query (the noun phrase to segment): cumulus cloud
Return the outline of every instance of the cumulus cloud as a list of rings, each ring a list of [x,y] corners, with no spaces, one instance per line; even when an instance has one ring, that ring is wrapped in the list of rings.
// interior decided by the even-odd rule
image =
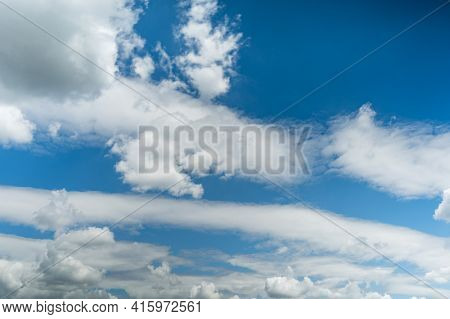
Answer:
[[[11,106],[6,106],[0,105],[0,145],[8,146],[18,144],[24,144],[32,142],[33,138],[33,132],[35,128],[34,124],[27,120],[21,110],[15,107]]]
[[[22,283],[22,279],[26,274],[27,270],[23,263],[18,262],[14,261],[2,260],[0,258],[0,295],[4,296],[21,285]]]
[[[450,134],[447,129],[440,129],[423,123],[393,124],[388,125],[375,120],[376,113],[368,103],[360,108],[357,114],[339,117],[332,123],[326,145],[323,151],[324,155],[331,159],[330,167],[339,173],[364,180],[381,189],[402,197],[427,197],[440,195],[444,190],[450,188]]]
[[[372,299],[385,298],[390,298],[390,296],[386,294],[382,295],[377,292],[370,291],[366,292],[355,282],[349,282],[344,287],[331,289],[325,286],[325,287],[312,281],[310,278],[306,277],[300,281],[294,278],[282,277],[270,277],[272,278],[267,278],[265,286],[266,291],[269,296],[275,298],[346,298],[344,299],[353,298],[368,298]]]
[[[134,57],[133,60],[133,64],[134,72],[141,78],[145,80],[148,80],[154,71],[155,70],[155,66],[153,60],[150,56],[147,55],[143,57]]]
[[[293,278],[281,277],[273,277],[266,280],[265,288],[269,296],[276,298],[297,298],[302,296],[308,290],[313,287],[312,281],[308,278],[306,278],[301,282]]]
[[[57,122],[53,122],[48,125],[48,134],[53,138],[57,138],[59,134],[59,132],[62,126],[61,123]]]
[[[25,97],[50,97],[59,99],[88,97],[98,93],[112,81],[111,77],[100,71],[93,65],[85,61],[65,47],[7,9],[0,12],[0,37],[9,44],[1,49],[2,58],[0,62],[0,85],[3,89],[3,98],[19,99]],[[73,1],[65,2],[54,0],[39,1],[39,5],[30,5],[28,1],[20,0],[10,4],[16,9],[35,22],[52,33],[62,41],[108,72],[113,73],[117,71],[116,60],[119,54],[119,48],[128,53],[143,42],[132,30],[140,12],[133,9],[132,3],[126,0],[112,1],[103,0],[92,2]]]
[[[59,285],[77,285],[84,286],[98,284],[102,277],[102,273],[97,269],[87,266],[81,261],[71,256],[67,257],[54,250],[48,250],[45,258],[40,265],[39,271],[43,271],[50,267],[51,267],[51,271],[46,271],[43,275],[46,284],[50,286]]]
[[[192,287],[191,292],[191,298],[198,299],[219,299],[221,296],[219,292],[217,290],[214,284],[215,283],[207,282],[202,282],[198,285],[196,285]]]
[[[190,195],[195,198],[201,198],[204,191],[202,186],[194,183],[188,175],[182,171],[181,167],[176,162],[175,156],[168,157],[162,156],[156,159],[149,159],[151,165],[156,165],[159,169],[155,172],[146,174],[140,171],[139,164],[139,139],[133,139],[121,138],[110,142],[112,146],[111,152],[119,156],[120,160],[116,165],[116,171],[122,174],[124,181],[132,185],[134,190],[144,192],[151,189],[163,191],[168,189],[171,194],[175,196]],[[169,169],[165,170],[166,166]]]
[[[436,297],[434,293],[425,287],[420,286],[413,278],[390,272],[380,272],[380,267],[355,265],[346,270],[342,263],[351,263],[346,259],[302,255],[291,255],[289,259],[272,259],[273,254],[257,252],[249,256],[218,254],[213,258],[215,262],[241,266],[244,271],[225,271],[220,267],[208,266],[205,270],[209,272],[213,271],[215,275],[190,275],[173,273],[169,261],[202,272],[202,265],[196,265],[195,260],[170,256],[167,248],[148,244],[117,241],[108,229],[90,228],[70,231],[53,240],[39,240],[0,235],[0,268],[8,272],[0,276],[0,288],[5,294],[22,285],[26,280],[35,276],[37,272],[58,262],[54,270],[42,275],[12,297],[43,298],[84,298],[115,297],[107,292],[111,289],[123,289],[131,298],[232,298],[238,295],[244,298],[372,298],[390,297],[389,295],[370,290],[370,283],[376,284],[381,291],[386,290],[397,294]],[[100,233],[105,235],[69,257],[66,257],[84,243]],[[279,269],[289,264],[293,265],[289,276],[279,275]],[[314,276],[319,279],[312,281],[311,279],[297,280],[298,276]],[[315,266],[313,271],[307,269],[312,260]],[[292,243],[292,249],[298,248],[300,243]],[[164,260],[159,266],[155,266],[154,261]],[[340,274],[333,273],[326,269],[336,269]],[[21,250],[22,254],[16,254],[16,250]]]
[[[230,85],[230,76],[232,73],[237,51],[240,45],[240,41],[242,34],[232,32],[227,24],[223,23],[213,26],[212,18],[217,12],[218,8],[218,4],[217,0],[190,0],[190,7],[186,14],[186,23],[180,27],[180,33],[186,44],[187,52],[183,55],[178,57],[177,62],[190,79],[193,85],[199,92],[201,97],[210,99],[227,92]]]
[[[169,263],[165,262],[163,262],[160,266],[156,267],[152,265],[149,265],[148,268],[151,274],[152,274],[163,277],[168,275],[171,273],[171,269]]]
[[[196,282],[203,282],[206,278],[202,276],[190,276],[173,274],[169,263],[188,265],[192,262],[169,255],[169,248],[145,243],[118,241],[114,238],[114,234],[107,228],[90,227],[67,232],[52,240],[28,239],[0,234],[0,297],[6,296],[20,298],[114,298],[115,296],[110,293],[109,289],[120,289],[133,298],[189,298],[192,288]],[[197,298],[212,297],[216,296],[209,283],[200,285]],[[95,236],[97,239],[79,250],[77,249]],[[162,259],[160,266],[152,265]],[[15,291],[25,283],[24,287]]]
[[[441,202],[435,211],[434,215],[433,217],[438,220],[445,220],[446,222],[450,222],[450,189],[446,189],[443,193]]]
[[[27,239],[10,236],[0,235],[0,241],[2,245],[0,249],[0,267],[3,275],[0,275],[0,290],[3,296],[9,293],[40,273],[41,275],[24,288],[19,290],[15,296],[20,297],[63,298],[67,297],[74,298],[78,296],[99,298],[108,297],[108,277],[115,273],[132,273],[139,270],[147,272],[146,268],[151,261],[167,258],[169,253],[167,248],[150,244],[125,242],[116,241],[113,234],[109,229],[90,227],[90,228],[74,230],[64,233],[52,240]],[[95,237],[98,238],[73,255],[73,251]],[[17,249],[21,253],[16,253]]]
[[[33,214],[33,218],[37,225],[40,230],[51,230],[62,231],[66,226],[70,225],[74,225],[81,216],[82,213],[76,209],[73,205],[68,202],[68,198],[66,190],[60,190],[58,191],[52,191],[52,198],[49,204],[41,208]]]

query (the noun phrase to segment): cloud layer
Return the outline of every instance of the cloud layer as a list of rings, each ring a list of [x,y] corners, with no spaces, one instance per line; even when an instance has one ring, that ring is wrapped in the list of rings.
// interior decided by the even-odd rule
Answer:
[[[104,272],[124,270],[119,252],[123,252],[131,262],[127,262],[128,267],[145,268],[138,271],[139,277],[152,276],[158,279],[159,293],[133,280],[119,277],[107,287],[125,289],[131,296],[196,296],[231,297],[237,295],[243,297],[285,296],[298,297],[383,297],[387,295],[440,297],[435,292],[405,273],[310,209],[293,205],[248,205],[164,199],[157,199],[122,223],[121,228],[130,230],[151,225],[165,225],[196,230],[222,230],[238,232],[244,236],[250,236],[262,244],[254,253],[229,255],[223,253],[207,254],[217,262],[242,271],[218,268],[209,275],[184,276],[173,271],[171,265],[196,265],[197,261],[188,256],[172,256],[166,248],[152,248],[154,258],[133,256],[130,244],[115,241],[112,231],[108,229],[98,242],[105,254],[111,249],[111,255],[89,257],[90,249],[77,253],[84,266],[72,260],[66,267],[81,267],[79,277],[87,280],[100,279],[91,287],[102,289],[113,279],[99,276]],[[60,214],[53,214],[54,220],[52,224],[37,218],[32,212],[37,207],[53,207],[56,199],[49,191],[1,187],[0,194],[9,201],[0,200],[0,219],[5,222],[31,226],[39,229],[52,226],[58,236],[54,243],[42,245],[48,247],[58,247],[63,253],[82,244],[89,236],[93,237],[103,229],[88,227],[93,224],[100,225],[112,224],[147,200],[146,196],[118,195],[86,192],[82,193],[73,192],[65,193],[64,200],[59,199]],[[327,212],[322,213],[396,262],[405,265],[419,277],[430,282],[446,293],[446,283],[450,278],[446,268],[450,261],[450,252],[447,239],[419,232],[406,228],[349,218]],[[0,254],[10,261],[22,261],[22,254],[10,251]],[[50,259],[60,255],[43,251],[45,258]],[[151,260],[166,261],[158,266],[152,265]],[[19,251],[25,248],[14,248],[10,243],[4,246]],[[205,272],[210,273],[213,268],[206,267]],[[74,210],[79,212],[75,219],[73,214]],[[92,249],[97,252],[94,241]],[[198,265],[197,270],[206,266]],[[313,285],[308,281],[314,278]]]

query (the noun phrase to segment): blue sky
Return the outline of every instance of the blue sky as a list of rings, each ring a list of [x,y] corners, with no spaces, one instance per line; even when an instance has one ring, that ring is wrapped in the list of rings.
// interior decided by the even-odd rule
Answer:
[[[445,156],[428,161],[445,153],[448,139],[449,104],[450,45],[447,41],[450,7],[445,7],[282,115],[278,123],[310,123],[317,133],[311,140],[312,146],[323,138],[331,155],[320,152],[325,168],[316,166],[315,157],[310,158],[312,177],[283,186],[317,209],[343,218],[343,223],[355,221],[398,232],[411,231],[405,238],[422,234],[429,237],[417,242],[447,242],[450,232],[448,224],[450,214],[445,197],[447,169]],[[379,45],[439,6],[442,1],[320,1],[220,1],[207,23],[226,27],[228,35],[242,34],[235,51],[226,52],[234,59],[230,65],[222,61],[229,88],[205,102],[202,98],[202,88],[189,78],[189,69],[197,66],[177,64],[177,57],[192,49],[180,29],[190,18],[188,9],[197,3],[189,2],[183,6],[177,1],[152,0],[134,20],[128,17],[124,19],[131,27],[122,45],[136,34],[145,44],[135,46],[129,56],[118,57],[111,67],[121,65],[120,76],[145,90],[145,86],[131,69],[134,58],[150,57],[156,66],[147,82],[161,89],[160,80],[170,77],[159,58],[158,43],[172,59],[175,79],[186,82],[189,89],[176,89],[207,105],[223,105],[234,114],[264,122]],[[317,243],[302,237],[294,242],[265,230],[254,232],[243,226],[213,226],[215,221],[196,224],[164,220],[139,223],[109,230],[117,242],[159,245],[168,249],[167,256],[146,261],[153,277],[159,274],[187,279],[179,291],[171,287],[161,292],[134,287],[133,281],[115,286],[105,278],[88,281],[90,290],[113,294],[117,289],[126,291],[126,296],[186,296],[186,290],[192,297],[343,297],[369,297],[371,291],[381,296],[402,297],[421,296],[432,297],[420,283],[408,282],[410,289],[402,290],[387,282],[377,285],[377,279],[354,279],[326,273],[317,274],[302,266],[299,271],[297,256],[336,258],[363,267],[393,267],[389,262],[366,256],[355,249],[356,260]],[[162,189],[149,187],[143,192],[135,192],[136,183],[115,167],[119,161],[126,161],[126,154],[112,152],[106,141],[120,134],[132,136],[131,132],[108,123],[103,117],[87,120],[76,111],[54,111],[68,101],[51,96],[60,89],[49,84],[49,93],[24,93],[19,77],[13,86],[7,77],[1,77],[2,105],[13,105],[34,125],[32,139],[23,143],[8,137],[0,151],[0,183],[4,192],[7,187],[22,199],[24,187],[34,192],[66,189],[68,198],[46,195],[44,202],[50,199],[54,205],[31,208],[27,216],[24,207],[13,198],[2,197],[0,230],[2,234],[37,240],[57,241],[59,235],[66,233],[67,238],[90,227],[108,227],[110,220],[99,215],[88,219],[73,220],[62,229],[45,224],[50,219],[76,215],[78,199],[71,193],[125,195],[133,202],[136,194],[149,197]],[[165,193],[164,197],[174,201],[212,202],[222,206],[238,205],[240,210],[267,205],[294,207],[299,204],[282,190],[266,183],[237,176],[225,179],[218,175],[200,176],[191,175],[193,183],[202,184],[204,193],[201,199],[194,199],[187,193],[180,197]],[[448,289],[446,257],[439,263],[420,263],[388,249],[396,262],[409,268],[444,291]],[[326,296],[318,295],[313,291],[302,294],[295,294],[311,277],[316,286],[324,285],[331,292]],[[240,276],[249,272],[256,276],[247,279],[245,290],[227,286],[226,276]],[[46,130],[47,125],[62,122],[60,135],[52,138]],[[292,251],[291,255],[267,258],[273,251],[285,247]],[[365,290],[355,296],[345,294],[352,283]],[[73,26],[63,27],[67,34],[80,32],[88,38],[90,34]],[[71,108],[82,108],[85,99],[96,102],[97,97],[81,97]],[[19,61],[4,56],[1,70],[9,70],[3,64],[19,65]],[[260,268],[254,268],[242,260],[246,258],[263,261]],[[117,10],[137,12],[135,8],[122,7],[105,10],[106,15]],[[395,170],[395,166],[413,168],[403,180],[404,173]],[[120,277],[120,270],[104,267],[105,273]],[[352,146],[346,147],[340,136],[354,138]],[[398,268],[392,272],[397,280],[407,280]],[[371,103],[372,116],[359,108],[366,103]],[[15,286],[0,281],[0,293]],[[33,31],[20,27],[25,42]],[[50,277],[49,296],[68,293],[53,290]],[[357,144],[362,133],[367,133],[368,143]],[[41,202],[35,197],[23,200],[28,205]],[[109,21],[96,12],[91,15],[99,21]],[[0,254],[10,261],[14,257],[6,250]],[[95,57],[95,61],[103,61],[110,51]],[[110,105],[112,113],[121,111],[119,105]],[[69,292],[87,294],[75,286]],[[67,74],[74,75],[80,70],[68,68]],[[196,5],[205,6],[216,1],[202,1]],[[378,169],[387,162],[391,163],[384,172]],[[18,4],[22,11],[29,15],[29,8]],[[88,264],[96,279],[98,269]],[[361,152],[366,161],[362,164],[357,162]],[[13,50],[21,50],[19,42],[12,45]],[[253,222],[264,224],[265,215]],[[81,12],[98,9],[82,6]],[[58,34],[50,22],[47,29]],[[439,214],[434,212],[441,203],[443,208]],[[2,6],[2,15],[12,15]],[[71,63],[64,52],[61,60]],[[67,8],[68,17],[76,8]],[[10,17],[7,23],[20,23]],[[96,50],[86,49],[87,55]],[[170,272],[163,266],[170,264]]]

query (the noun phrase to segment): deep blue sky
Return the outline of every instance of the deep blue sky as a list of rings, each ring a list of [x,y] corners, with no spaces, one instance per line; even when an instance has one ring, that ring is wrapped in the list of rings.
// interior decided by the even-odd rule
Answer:
[[[241,15],[236,28],[244,34],[245,44],[239,54],[237,76],[233,78],[231,91],[219,101],[240,110],[246,115],[260,119],[267,119],[335,74],[439,5],[441,1],[248,1],[224,0],[221,12],[233,19]],[[388,119],[393,116],[403,120],[418,120],[442,123],[450,120],[449,102],[450,68],[450,43],[448,39],[450,7],[447,7],[352,69],[341,77],[283,115],[283,119],[312,120],[323,123],[336,114],[353,112],[365,102],[372,102],[381,119]],[[11,149],[0,149],[0,161],[4,170],[0,175],[0,184],[51,189],[92,190],[111,192],[130,192],[130,188],[122,183],[114,169],[115,159],[109,156],[106,148],[89,148],[51,151],[47,154]],[[300,197],[320,208],[347,215],[405,226],[439,235],[450,235],[450,227],[444,223],[434,221],[431,216],[440,199],[402,200],[378,191],[363,183],[331,175],[315,177],[312,181],[292,188]],[[205,199],[242,202],[279,203],[293,202],[278,191],[263,185],[236,179],[225,181],[210,177],[201,180],[205,187]],[[151,0],[148,10],[137,26],[137,30],[147,41],[147,47],[151,51],[159,40],[170,54],[180,49],[172,37],[178,14],[175,0]],[[189,248],[196,243],[205,243],[204,234],[184,230],[179,232],[178,243],[189,243]],[[160,229],[157,236],[144,231],[140,236],[154,242],[156,237],[163,243],[170,238],[171,245],[177,247],[177,241]],[[232,252],[239,245],[234,235],[217,234],[219,243],[228,243]]]
[[[238,28],[244,35],[246,40],[239,57],[239,76],[234,78],[232,91],[222,100],[252,116],[269,118],[325,81],[379,45],[422,17],[443,2],[438,0],[420,1],[287,1],[240,1],[228,0],[223,2],[222,14],[226,14],[232,19],[240,15]],[[325,119],[340,112],[352,111],[365,102],[371,101],[378,112],[385,116],[398,116],[411,119],[424,119],[446,121],[450,118],[450,113],[443,108],[449,100],[448,91],[450,69],[448,31],[450,26],[449,9],[445,8],[396,40],[284,115],[295,119]],[[179,48],[171,36],[177,16],[175,0],[155,0],[150,3],[150,9],[137,26],[140,34],[145,35],[150,49],[159,40],[169,52],[176,52]]]

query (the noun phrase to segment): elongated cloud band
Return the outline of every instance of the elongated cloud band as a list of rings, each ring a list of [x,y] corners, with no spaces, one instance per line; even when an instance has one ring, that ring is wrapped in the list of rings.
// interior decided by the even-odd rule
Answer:
[[[167,199],[156,199],[141,210],[124,221],[121,227],[135,227],[132,225],[169,225],[196,230],[234,230],[272,243],[277,258],[273,259],[264,252],[247,255],[223,256],[219,258],[232,265],[251,269],[261,276],[258,282],[276,297],[280,285],[290,285],[301,295],[300,284],[283,279],[271,280],[266,284],[264,279],[279,276],[290,278],[301,276],[322,276],[337,285],[343,282],[382,281],[385,289],[379,293],[436,296],[436,294],[406,275],[375,252],[369,249],[311,209],[293,205],[246,205],[197,201],[186,201]],[[0,194],[9,201],[0,200],[0,220],[54,231],[58,234],[75,233],[89,225],[110,225],[136,208],[148,199],[144,196],[108,194],[89,192],[52,193],[42,190],[1,187]],[[450,260],[450,252],[447,239],[434,236],[401,227],[348,218],[333,213],[321,212],[349,231],[396,262],[414,265],[417,275],[438,284],[446,283],[450,278],[445,270]],[[228,288],[228,293],[247,295],[248,291]],[[232,272],[234,276],[245,276],[245,272]],[[223,277],[206,280],[220,283]],[[383,267],[371,265],[382,262]],[[313,266],[315,261],[322,266]],[[252,276],[247,280],[256,280]],[[203,281],[208,278],[196,278]]]

